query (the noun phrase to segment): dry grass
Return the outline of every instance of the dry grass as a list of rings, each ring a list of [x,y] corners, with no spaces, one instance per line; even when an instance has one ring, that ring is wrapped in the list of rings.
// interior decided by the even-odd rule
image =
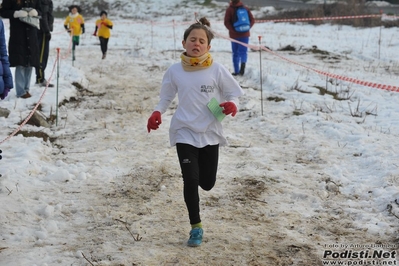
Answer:
[[[313,9],[300,10],[288,11],[284,11],[278,14],[261,18],[262,20],[284,19],[307,18],[333,17],[352,16],[375,14],[370,11],[365,4],[355,0],[350,0],[345,3],[321,4]],[[399,20],[393,21],[383,21],[378,17],[374,18],[363,18],[349,19],[327,20],[321,20],[307,21],[307,23],[314,25],[320,25],[326,23],[341,25],[350,25],[356,27],[373,27],[377,26],[392,27],[399,26]]]

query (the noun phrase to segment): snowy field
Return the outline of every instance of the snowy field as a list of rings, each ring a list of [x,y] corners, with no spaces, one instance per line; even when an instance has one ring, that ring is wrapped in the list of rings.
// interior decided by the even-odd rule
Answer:
[[[198,17],[207,16],[218,36],[212,42],[211,55],[232,72],[230,45],[223,23],[223,12],[228,2],[205,6],[192,2],[147,0],[143,1],[130,1],[127,10],[134,10],[140,17],[123,19],[111,10],[107,13],[114,24],[106,60],[102,60],[98,38],[93,36],[95,18],[87,18],[86,31],[76,52],[77,60],[72,64],[70,50],[70,39],[63,29],[63,19],[57,19],[51,42],[52,48],[46,75],[56,87],[47,89],[35,86],[32,75],[31,99],[17,99],[13,89],[0,106],[10,111],[9,117],[0,117],[0,146],[3,158],[0,162],[0,265],[8,266],[97,265],[127,266],[134,265],[333,265],[340,262],[344,265],[395,265],[398,248],[399,186],[399,93],[343,81],[341,77],[393,86],[399,86],[399,28],[355,28],[328,24],[314,26],[303,23],[256,23],[251,32],[249,58],[246,75],[237,78],[245,91],[236,117],[228,117],[222,122],[230,146],[221,148],[218,179],[215,188],[209,192],[200,191],[204,242],[200,248],[186,247],[190,227],[182,193],[183,186],[175,149],[169,146],[168,129],[177,101],[164,115],[160,129],[147,133],[147,120],[157,103],[161,80],[167,68],[179,60],[183,31]],[[51,128],[40,128],[30,125],[19,126],[40,101],[40,111],[47,117],[59,115]],[[21,131],[42,133],[50,138],[22,137]],[[265,12],[274,12],[270,6],[254,9],[254,15],[259,18]],[[270,48],[259,52],[259,45]],[[290,51],[281,51],[288,46],[295,48]],[[329,78],[327,74],[335,74],[337,78]],[[16,136],[8,136],[20,128]],[[8,35],[8,20],[4,20]]]

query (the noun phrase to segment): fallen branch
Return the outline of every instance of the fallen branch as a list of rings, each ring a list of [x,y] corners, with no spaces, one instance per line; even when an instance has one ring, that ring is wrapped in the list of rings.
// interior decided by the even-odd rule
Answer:
[[[11,190],[6,187],[6,188],[9,192],[8,194],[9,196],[12,192],[12,190]]]
[[[115,220],[124,224],[126,224],[128,223],[119,219],[115,219]]]
[[[140,234],[136,234],[136,236],[134,235],[133,234],[129,229],[127,226],[127,222],[123,221],[119,219],[115,219],[115,220],[124,224],[126,229],[127,229],[130,234],[136,242],[143,240],[141,239],[143,238],[138,235]]]
[[[266,204],[269,204],[267,202],[260,200],[257,199],[252,197],[249,197],[249,199],[259,202]]]
[[[392,204],[388,204],[387,208],[389,213],[393,215],[394,216],[399,219],[399,216],[393,211],[393,207]],[[395,201],[396,206],[397,205],[399,205],[398,200],[397,198]]]
[[[94,266],[94,264],[87,259],[83,252],[81,252],[82,256],[85,258],[88,263],[90,263],[90,265]]]

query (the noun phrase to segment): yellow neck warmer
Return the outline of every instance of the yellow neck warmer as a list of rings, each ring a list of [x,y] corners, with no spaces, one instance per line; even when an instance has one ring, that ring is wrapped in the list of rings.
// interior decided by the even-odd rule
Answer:
[[[205,69],[211,66],[213,62],[213,58],[209,52],[199,57],[190,57],[185,54],[187,53],[182,53],[180,57],[181,59],[182,66],[185,71],[195,71]]]

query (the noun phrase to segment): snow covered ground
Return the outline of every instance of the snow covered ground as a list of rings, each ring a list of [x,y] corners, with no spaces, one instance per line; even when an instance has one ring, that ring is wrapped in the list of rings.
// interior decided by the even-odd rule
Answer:
[[[195,14],[208,17],[218,37],[212,41],[211,54],[232,71],[230,41],[222,37],[228,35],[223,25],[223,11],[227,4],[202,5],[192,2],[131,1],[131,9],[142,16],[135,19],[120,19],[109,10],[109,17],[114,23],[107,58],[102,61],[98,39],[90,34],[94,28],[94,18],[86,21],[86,31],[76,52],[77,59],[72,65],[69,47],[69,36],[63,31],[63,19],[56,20],[47,75],[58,88],[36,88],[32,76],[31,99],[17,99],[14,89],[0,105],[11,112],[7,118],[0,118],[0,146],[3,158],[0,162],[0,264],[9,266],[94,265],[324,265],[328,262],[361,263],[395,263],[398,246],[399,150],[399,93],[329,78],[315,71],[398,87],[399,63],[397,53],[399,45],[397,28],[357,28],[335,25],[312,26],[301,23],[257,23],[252,30],[250,44],[256,48],[260,43],[273,51],[251,49],[246,75],[237,78],[246,93],[241,99],[240,111],[235,118],[229,117],[222,122],[230,145],[221,149],[218,180],[214,189],[209,192],[201,191],[201,209],[205,234],[203,246],[191,249],[185,245],[190,227],[182,193],[182,182],[175,149],[169,146],[168,127],[177,101],[163,117],[163,122],[159,130],[146,133],[147,120],[156,104],[163,74],[170,65],[179,60],[183,32],[195,19]],[[40,111],[47,116],[58,114],[57,124],[48,129],[25,125],[20,130],[46,133],[50,140],[19,135],[9,137],[40,101]],[[263,7],[254,11],[255,16],[273,8]],[[389,252],[389,257],[377,258],[380,251]],[[294,47],[296,51],[278,51],[288,46]],[[57,58],[56,48],[60,49],[59,65]],[[57,102],[62,103],[57,111]]]

